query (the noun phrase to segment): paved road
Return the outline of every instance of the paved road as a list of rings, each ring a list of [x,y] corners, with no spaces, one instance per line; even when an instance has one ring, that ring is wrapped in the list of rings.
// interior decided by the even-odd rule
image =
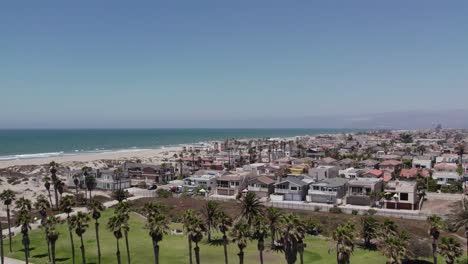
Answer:
[[[26,262],[18,260],[5,257],[5,264],[23,264]],[[32,264],[31,262],[30,264]]]

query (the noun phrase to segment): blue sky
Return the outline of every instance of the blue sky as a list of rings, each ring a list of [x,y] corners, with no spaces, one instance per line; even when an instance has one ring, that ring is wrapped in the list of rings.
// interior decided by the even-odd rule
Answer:
[[[61,127],[184,126],[185,120],[200,120],[201,126],[216,126],[216,120],[238,120],[279,118],[419,110],[466,109],[468,94],[468,1],[203,1],[13,1],[0,3],[0,128],[33,127]]]

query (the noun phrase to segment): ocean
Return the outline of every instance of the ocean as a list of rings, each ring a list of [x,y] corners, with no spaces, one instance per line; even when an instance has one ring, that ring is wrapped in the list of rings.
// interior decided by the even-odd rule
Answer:
[[[9,160],[50,157],[68,155],[74,155],[82,153],[111,152],[146,149],[154,149],[163,147],[176,146],[180,144],[194,143],[212,140],[223,140],[229,138],[243,139],[248,138],[277,137],[288,137],[302,135],[308,135],[328,133],[343,133],[355,131],[356,130],[336,129],[72,129],[68,130],[0,130],[0,160]]]

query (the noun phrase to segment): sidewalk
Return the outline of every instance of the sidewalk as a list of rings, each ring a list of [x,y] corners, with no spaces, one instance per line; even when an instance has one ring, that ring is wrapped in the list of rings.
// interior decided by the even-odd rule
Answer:
[[[5,257],[5,264],[23,264],[26,262],[18,260],[9,258],[7,257]],[[32,264],[31,262],[30,264]]]

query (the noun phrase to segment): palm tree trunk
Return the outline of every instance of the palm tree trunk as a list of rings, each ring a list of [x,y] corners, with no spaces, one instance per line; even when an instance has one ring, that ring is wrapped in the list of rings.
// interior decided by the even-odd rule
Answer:
[[[244,262],[244,254],[243,249],[240,249],[239,254],[238,252],[239,260],[239,264],[243,264]]]
[[[303,261],[304,248],[305,246],[303,242],[299,242],[301,243],[298,243],[298,251],[300,259],[300,264],[301,264],[305,263]]]
[[[200,264],[200,249],[197,242],[196,244],[195,242],[196,245],[194,249],[195,254],[196,264]]]
[[[208,242],[211,242],[211,226],[209,223],[207,226],[207,232]]]
[[[188,237],[189,254],[189,263],[192,264],[193,264],[192,255],[192,241],[190,235]]]
[[[116,244],[117,252],[116,250],[117,262],[119,264],[121,264],[120,248],[119,245],[119,239],[116,238]]]
[[[85,264],[86,264],[85,250],[84,243],[82,235],[80,236],[81,246],[80,246],[82,257],[82,263]]]
[[[227,248],[228,240],[226,234],[226,232],[223,232],[223,242],[224,252],[225,264],[228,264],[228,257]]]
[[[0,263],[3,264],[4,264],[4,256],[3,239],[3,230],[1,220],[0,222]]]
[[[59,210],[59,202],[58,195],[58,191],[54,183],[54,187],[55,201],[56,209]]]
[[[68,214],[67,218],[69,233],[71,246],[72,254],[72,263],[75,264],[75,251],[74,246],[73,235],[70,221],[70,217]]]
[[[263,264],[263,259],[264,243],[264,238],[262,237],[260,237],[258,241],[257,247],[259,252],[260,264]]]
[[[128,264],[132,263],[130,261],[130,253],[129,246],[128,233],[126,230],[124,233],[126,246],[127,258],[127,262]]]
[[[29,262],[28,257],[29,259],[29,254],[28,249],[29,251],[29,246],[27,240],[28,242],[28,238],[26,234],[23,234],[23,239],[22,243],[23,242],[25,257],[25,263],[28,264]]]
[[[8,205],[7,206],[7,213],[8,229],[9,246],[9,253],[10,253],[14,252],[12,250],[12,244],[11,227],[11,222],[10,209]]]
[[[51,255],[50,246],[50,242],[48,238],[47,231],[45,233],[46,243],[47,241],[48,256],[49,264],[51,261]]]
[[[275,235],[276,231],[274,226],[270,226],[271,240],[271,249],[274,249],[275,247]]]
[[[51,245],[51,250],[52,260],[52,264],[55,264],[56,263],[55,248],[55,242],[52,242]]]
[[[435,238],[433,238],[432,245],[433,260],[433,264],[437,264],[437,242]]]
[[[48,191],[48,195],[51,208],[53,209],[54,205],[53,205],[51,193],[49,188],[47,191]]]
[[[155,260],[155,264],[159,264],[159,246],[157,241],[153,239],[153,248]]]
[[[100,247],[99,230],[99,224],[97,219],[96,218],[95,224],[96,240],[97,244],[98,258],[98,264],[102,263],[101,262],[101,251]]]
[[[466,244],[466,254],[468,260],[468,226],[465,226],[465,237],[467,241]]]

